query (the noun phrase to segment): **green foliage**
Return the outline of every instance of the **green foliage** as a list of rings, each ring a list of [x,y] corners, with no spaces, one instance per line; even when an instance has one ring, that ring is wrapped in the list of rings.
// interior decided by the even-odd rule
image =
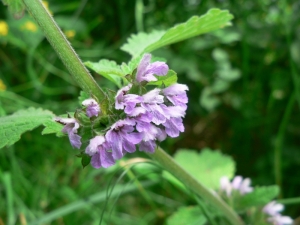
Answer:
[[[167,219],[167,225],[202,225],[206,224],[207,220],[203,214],[202,213],[199,207],[180,207],[174,214]]]
[[[224,155],[218,151],[213,151],[208,148],[204,148],[206,149],[202,149],[200,153],[198,153],[194,150],[182,149],[178,150],[174,156],[174,159],[187,171],[208,188],[213,189],[218,189],[220,186],[220,179],[222,176],[226,176],[230,178],[234,177],[235,169],[235,163],[231,157]],[[176,185],[181,186],[175,178],[166,173],[165,175],[170,181]]]
[[[81,105],[83,101],[90,98],[91,97],[90,94],[83,91],[80,91],[80,94],[78,98],[78,104]]]
[[[56,134],[56,136],[60,137],[64,135],[61,131],[63,129],[63,125],[59,123],[54,121],[55,120],[48,120],[43,123],[43,124],[45,127],[42,132],[42,135],[49,134]]]
[[[274,185],[273,186],[259,187],[255,187],[254,191],[245,195],[241,198],[238,206],[237,207],[237,208],[242,209],[244,209],[257,206],[263,206],[265,205],[278,196],[279,192],[279,190],[278,186]]]
[[[163,85],[167,87],[177,82],[177,75],[175,71],[171,70],[169,70],[167,74],[168,75],[162,76],[156,76],[157,80],[158,81],[153,81],[148,83],[147,85],[154,85],[159,86]]]
[[[175,26],[164,32],[153,31],[153,32],[149,34],[141,33],[136,35],[132,35],[128,40],[128,43],[124,44],[121,48],[122,50],[127,52],[134,57],[138,56],[146,52],[151,52],[156,49],[178,42],[197,36],[201,34],[207,33],[212,31],[223,27],[229,25],[229,21],[233,19],[233,17],[227,10],[211,9],[205,15],[198,17],[199,16],[194,16],[184,23]]]
[[[47,110],[31,108],[30,108],[26,110],[21,110],[9,116],[1,117],[0,120],[1,127],[0,128],[0,139],[2,140],[0,144],[0,148],[11,145],[18,141],[24,132],[32,130],[37,127],[50,120],[54,117],[53,113]]]
[[[16,19],[20,19],[24,14],[25,7],[23,1],[21,0],[2,0],[3,4],[8,6],[9,11],[11,12]]]

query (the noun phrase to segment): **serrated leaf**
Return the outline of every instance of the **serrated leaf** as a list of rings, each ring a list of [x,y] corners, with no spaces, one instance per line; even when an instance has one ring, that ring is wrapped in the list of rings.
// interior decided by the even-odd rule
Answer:
[[[43,124],[45,127],[42,132],[42,135],[49,134],[56,134],[56,136],[60,137],[64,135],[61,131],[62,131],[63,127],[63,125],[50,119],[43,123]]]
[[[137,68],[140,61],[142,57],[142,55],[140,56],[132,59],[126,64],[127,63],[122,63],[121,68],[124,74],[132,74],[133,71]]]
[[[211,9],[204,15],[200,16],[194,16],[190,18],[187,22],[179,24],[171,28],[165,32],[159,32],[155,31],[149,34],[141,33],[132,36],[128,39],[128,43],[124,44],[121,48],[122,50],[127,52],[134,57],[138,56],[146,52],[151,52],[156,49],[178,42],[218,29],[223,27],[229,25],[229,21],[233,19],[233,16],[226,10],[215,9]]]
[[[205,148],[199,153],[193,150],[183,149],[180,150],[175,154],[174,159],[185,169],[198,180],[208,188],[214,189],[218,189],[220,185],[220,179],[222,176],[226,176],[230,178],[234,177],[235,169],[235,163],[233,159],[229,156],[227,156],[216,150],[213,151],[208,148]]]
[[[141,32],[137,34],[133,34],[127,39],[127,43],[126,43],[121,47],[121,51],[122,50],[129,53],[129,54],[133,56],[137,56],[141,54],[145,48],[146,49],[150,44],[152,44],[158,41],[165,33],[165,31],[159,31],[155,30],[148,34],[143,32]]]
[[[79,105],[81,105],[83,101],[90,98],[91,97],[90,94],[83,91],[80,91],[80,94],[78,98],[79,102]]]
[[[146,85],[154,85],[158,86],[165,85],[167,87],[177,82],[177,73],[175,71],[171,70],[169,70],[167,74],[168,75],[162,76],[154,76],[159,80],[150,82]]]
[[[50,120],[54,117],[54,114],[50,111],[41,109],[29,108],[29,109],[17,111],[17,112],[9,116],[1,117],[0,120],[0,148],[11,145],[18,141],[20,137],[24,132],[29,131]]]
[[[275,185],[271,186],[259,187],[255,187],[254,191],[243,196],[240,200],[238,208],[243,209],[244,209],[255,206],[263,206],[265,205],[273,199],[278,196],[279,192],[279,187]]]
[[[95,63],[88,61],[84,63],[87,67],[93,70],[104,77],[111,81],[119,87],[120,87],[121,83],[121,78],[119,77],[124,77],[125,75],[119,65],[114,61],[109,60],[105,59],[103,59],[98,62]]]
[[[182,207],[167,219],[167,225],[202,225],[206,223],[206,219],[204,215],[202,213],[199,207]]]

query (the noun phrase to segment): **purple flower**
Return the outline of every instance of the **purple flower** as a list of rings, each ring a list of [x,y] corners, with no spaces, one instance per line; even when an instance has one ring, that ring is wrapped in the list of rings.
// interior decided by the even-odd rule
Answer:
[[[77,136],[77,131],[80,125],[79,124],[76,120],[75,118],[61,118],[57,117],[56,119],[55,117],[55,121],[65,125],[63,129],[62,128],[62,132],[68,134],[69,139],[71,144],[74,148],[76,148],[80,149],[82,143],[81,142],[81,138],[78,134]]]
[[[167,121],[165,120],[170,118],[170,116],[163,110],[164,104],[164,98],[163,96],[159,94],[161,90],[156,88],[156,89],[150,91],[142,96],[143,98],[143,102],[142,100],[141,107],[143,108],[152,115],[152,122],[158,125],[163,123]]]
[[[163,125],[165,128],[166,133],[171,137],[178,137],[180,132],[184,132],[184,126],[181,118],[171,118],[167,120],[163,124]]]
[[[279,214],[278,214],[274,216],[273,216],[269,218],[268,217],[268,222],[272,223],[274,225],[285,225],[292,224],[293,222],[293,221],[290,217],[286,216],[283,216]]]
[[[281,204],[276,202],[276,201],[272,201],[270,202],[266,205],[264,206],[263,211],[265,213],[271,216],[273,216],[280,213],[284,208],[285,207]]]
[[[150,63],[151,59],[151,54],[144,54],[142,59],[141,60],[137,69],[136,80],[140,83],[144,81],[150,82],[151,81],[157,81],[157,78],[153,75],[163,76],[167,74],[169,69],[167,64],[164,62],[159,62]]]
[[[92,99],[87,99],[82,102],[82,106],[83,105],[87,107],[86,109],[86,113],[88,117],[98,116],[101,110],[100,111],[100,107],[99,105],[95,100],[91,98]]]
[[[123,120],[120,120],[111,126],[111,129],[107,132],[105,136],[107,141],[110,145],[112,150],[112,155],[115,160],[122,158],[123,155],[127,152],[131,153],[135,152],[136,148],[135,145],[139,143],[142,139],[142,134],[140,133],[133,132],[135,123],[134,121],[127,119]]]
[[[164,89],[163,88],[163,93],[171,103],[175,106],[180,106],[184,107],[184,110],[186,110],[186,105],[188,101],[188,98],[186,92],[188,89],[189,88],[185,85],[181,84],[174,84],[170,86]]]
[[[232,192],[232,190],[236,190],[240,192],[241,195],[252,192],[253,190],[254,189],[250,186],[251,180],[248,178],[244,179],[240,176],[235,176],[231,183],[230,183],[228,178],[227,177],[223,177],[220,179],[221,189],[222,190],[226,192],[227,196],[230,196]]]
[[[92,156],[91,163],[91,165],[95,168],[99,168],[103,167],[106,168],[111,166],[115,164],[115,161],[112,156],[112,152],[110,152],[106,151],[110,149],[110,148],[109,144],[106,141],[104,137],[105,136],[97,136],[92,139],[90,139],[90,143],[89,144],[85,150],[86,154]]]

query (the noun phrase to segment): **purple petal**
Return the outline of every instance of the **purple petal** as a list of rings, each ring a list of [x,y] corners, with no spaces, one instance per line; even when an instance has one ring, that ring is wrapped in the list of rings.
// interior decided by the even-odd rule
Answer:
[[[83,101],[82,104],[83,105],[87,107],[86,109],[86,113],[88,117],[98,116],[100,112],[100,107],[98,103],[93,99],[87,99]]]
[[[144,81],[144,75],[146,71],[148,65],[150,64],[151,58],[152,57],[151,54],[144,54],[141,60],[137,69],[136,79],[139,83],[143,81]]]
[[[132,153],[136,151],[136,147],[135,144],[134,144],[131,142],[125,139],[123,139],[123,152],[126,151],[124,152]]]
[[[112,130],[109,130],[106,134],[105,136],[107,141],[110,145],[112,150],[112,155],[115,160],[119,159],[123,157],[122,148],[122,137],[116,132]]]
[[[164,127],[165,125],[165,130],[167,134],[171,137],[177,137],[179,136],[179,132],[183,132],[184,131],[184,127],[181,118],[172,118],[163,123]]]
[[[71,132],[68,134],[71,145],[75,148],[80,149],[82,143],[81,142],[81,137],[78,135],[74,133]]]
[[[164,89],[163,90],[164,95],[168,96],[169,95],[179,95],[185,93],[185,91],[189,90],[187,86],[183,84],[179,84],[178,83],[174,84]]]
[[[142,141],[139,146],[139,150],[142,151],[150,153],[154,153],[154,152],[156,148],[156,143],[153,139],[152,141]]]
[[[168,65],[164,62],[158,62],[160,61],[152,63],[148,66],[145,73],[158,75],[159,76],[163,76],[167,74],[169,69]]]
[[[115,102],[115,108],[118,109],[124,109],[125,104],[124,103],[124,98],[125,94],[129,91],[132,86],[132,84],[130,84],[120,89],[117,93],[115,99],[116,99]]]
[[[90,142],[89,144],[85,150],[85,153],[91,156],[98,152],[98,147],[104,144],[105,143],[105,139],[104,136],[97,136],[95,137],[91,139],[90,138]]]
[[[164,102],[164,97],[161,95],[158,94],[161,92],[161,89],[156,88],[152,90],[142,96],[143,98],[143,103],[154,104],[160,104]]]
[[[112,154],[111,152],[104,151],[100,151],[98,152],[92,156],[91,163],[92,166],[97,169],[103,167],[103,168],[107,168],[115,164],[115,160],[113,159]]]

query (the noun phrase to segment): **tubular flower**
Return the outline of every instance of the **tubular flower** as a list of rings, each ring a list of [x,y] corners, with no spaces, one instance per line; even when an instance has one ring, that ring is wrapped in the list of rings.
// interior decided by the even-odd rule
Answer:
[[[150,63],[151,59],[151,54],[144,54],[143,58],[141,60],[139,65],[137,69],[136,80],[140,83],[144,81],[148,82],[153,81],[157,81],[157,78],[153,75],[163,76],[167,74],[169,69],[168,65],[164,62],[159,62]]]
[[[62,128],[62,132],[68,134],[69,139],[71,144],[74,148],[80,149],[82,143],[81,142],[81,138],[77,133],[77,131],[80,125],[79,124],[75,118],[61,118],[57,117],[56,119],[55,117],[55,121],[61,123],[65,125],[63,129]]]
[[[116,122],[116,123],[112,125],[110,130],[107,132],[105,136],[108,143],[110,144],[112,151],[113,158],[116,160],[122,158],[123,156],[126,152],[131,153],[135,152],[136,151],[136,147],[135,145],[139,143],[142,139],[142,134],[140,133],[133,132],[135,123],[134,121],[126,120],[120,120]]]
[[[95,168],[102,168],[100,167],[106,168],[111,166],[115,164],[115,161],[112,156],[112,152],[108,152],[108,151],[110,148],[109,144],[106,141],[104,137],[105,136],[97,136],[92,139],[91,139],[89,144],[85,150],[85,153],[91,156],[92,156],[91,163],[91,165]]]
[[[100,107],[99,105],[95,100],[91,98],[92,99],[87,99],[82,102],[82,106],[83,105],[87,107],[86,109],[86,113],[88,117],[98,116],[101,110],[100,111]]]

